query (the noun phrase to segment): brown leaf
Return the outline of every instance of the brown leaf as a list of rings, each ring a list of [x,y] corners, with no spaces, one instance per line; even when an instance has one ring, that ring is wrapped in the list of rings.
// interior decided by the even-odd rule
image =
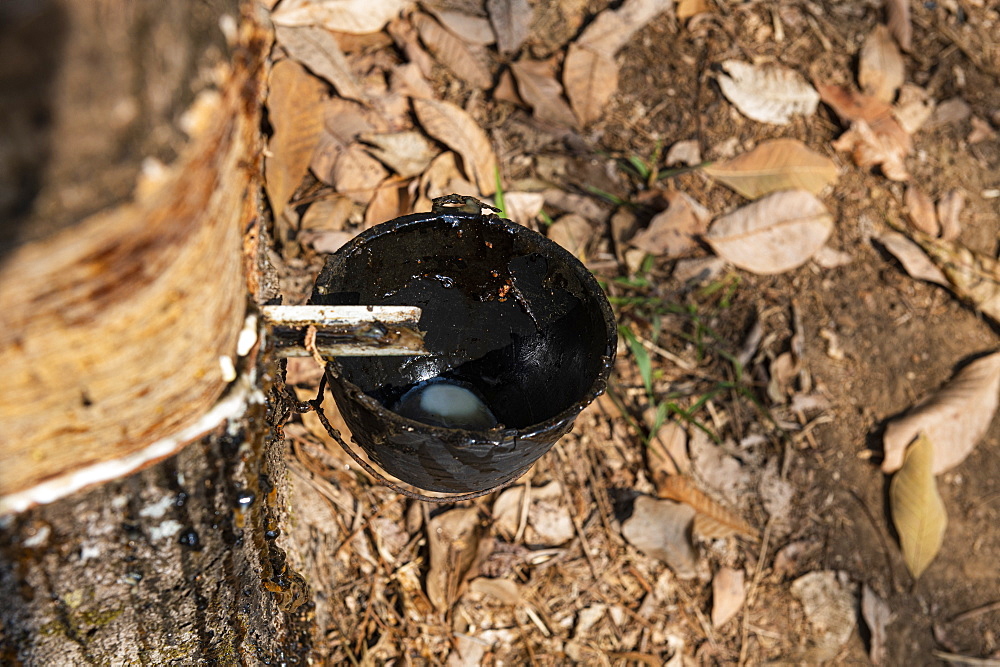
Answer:
[[[417,32],[410,21],[401,19],[394,19],[387,25],[387,31],[391,36],[399,49],[403,51],[408,61],[416,66],[424,77],[428,79],[434,75],[434,60],[421,45]]]
[[[912,149],[912,140],[893,115],[891,107],[883,101],[840,86],[820,85],[818,89],[823,101],[832,107],[841,119],[851,123],[851,127],[833,145],[837,150],[850,151],[856,164],[862,167],[880,166],[885,176],[893,180],[908,180],[909,176],[904,161]]]
[[[713,599],[711,616],[713,628],[719,628],[727,623],[740,609],[744,602],[746,593],[744,583],[744,571],[723,567],[716,572],[712,583]]]
[[[885,102],[892,102],[905,79],[905,69],[904,62],[897,46],[886,26],[878,24],[864,42],[859,58],[859,84],[866,94]]]
[[[428,15],[417,12],[410,18],[417,29],[423,42],[439,62],[469,84],[480,89],[489,88],[492,84],[492,77],[478,54],[474,53],[466,43],[444,28]]]
[[[933,474],[941,474],[962,462],[972,451],[988,430],[1000,400],[1000,351],[978,359],[967,365],[935,393],[921,401],[902,416],[891,421],[886,428],[883,439],[885,455],[882,465],[883,472],[891,473],[903,466],[904,453],[918,435],[923,433],[933,444],[931,469]]]
[[[309,168],[309,164],[323,127],[323,103],[326,95],[323,83],[311,75],[295,61],[284,60],[275,64],[270,73],[268,102],[269,116],[274,133],[269,144],[269,155],[265,159],[265,187],[275,218],[279,217]]]
[[[761,143],[751,151],[735,158],[714,163],[703,168],[704,172],[750,199],[755,199],[763,195],[780,190],[801,189],[817,194],[836,181],[838,174],[837,166],[832,160],[810,149],[797,139],[777,139]]]
[[[407,6],[412,4],[411,0],[338,0],[334,1],[298,0],[286,0],[269,16],[276,26],[321,26],[334,31],[358,34],[378,32]]]
[[[933,201],[923,190],[914,185],[909,185],[904,196],[904,201],[907,211],[907,215],[914,228],[930,236],[939,236],[940,229]]]
[[[631,245],[651,254],[667,258],[675,258],[689,253],[699,247],[697,239],[705,233],[710,219],[710,212],[699,203],[687,195],[677,191],[667,191],[666,195],[669,204],[668,208],[654,216],[646,229],[639,231],[630,241]]]
[[[541,211],[544,204],[544,194],[535,192],[526,192],[510,191],[504,193],[505,217],[522,225],[530,227],[534,225],[537,217]]]
[[[365,211],[364,222],[365,228],[369,228],[377,224],[391,220],[400,215],[400,198],[398,185],[388,181],[375,191],[374,195]]]
[[[427,527],[427,537],[430,563],[426,582],[427,594],[436,609],[440,612],[446,612],[459,597],[464,583],[476,559],[480,536],[480,524],[477,508],[460,508],[447,511],[432,518]]]
[[[563,69],[563,82],[573,110],[581,126],[586,126],[601,118],[605,106],[618,87],[618,67],[611,56],[573,42],[569,46]]]
[[[691,465],[687,450],[687,433],[681,425],[674,421],[666,421],[653,436],[646,450],[647,466],[649,470],[651,479],[657,484],[669,476],[684,474],[689,472]],[[647,425],[651,423],[652,419],[646,419]]]
[[[905,236],[897,232],[887,232],[876,238],[902,265],[904,269],[912,278],[938,284],[946,287],[950,286],[948,279],[940,269],[934,264],[921,247]]]
[[[435,95],[430,84],[421,72],[419,66],[411,62],[395,66],[392,70],[390,88],[392,93],[407,97],[433,99]]]
[[[531,6],[527,0],[487,0],[486,4],[490,20],[493,26],[498,49],[502,54],[511,53],[517,51],[528,37],[533,16]]]
[[[578,38],[577,43],[607,55],[612,56],[626,44],[636,32],[644,27],[656,16],[672,7],[673,0],[626,0],[616,9],[608,9],[599,13]]]
[[[912,48],[912,25],[910,15],[910,0],[886,0],[886,21],[890,32],[893,35],[903,51],[910,52]]]
[[[801,190],[788,190],[770,194],[757,201],[715,220],[704,238],[716,253],[741,268],[759,274],[775,274],[793,269],[805,263],[823,246],[833,229],[833,219],[822,203],[811,193]]]
[[[552,224],[547,231],[548,237],[577,257],[583,259],[586,255],[586,248],[593,238],[595,233],[593,228],[587,220],[578,214],[568,214],[561,217]]]
[[[423,173],[433,159],[440,151],[426,139],[422,133],[415,131],[377,133],[366,133],[359,135],[359,139],[372,147],[369,152],[403,178],[409,178],[417,176]]]
[[[956,188],[948,191],[938,202],[936,208],[937,217],[941,227],[941,238],[946,241],[953,241],[960,235],[961,229],[960,215],[965,202],[965,193],[961,190]]]
[[[735,513],[726,508],[699,489],[689,477],[682,475],[672,475],[663,478],[657,482],[657,493],[658,497],[681,502],[693,508],[698,514],[710,520],[704,523],[703,527],[708,533],[700,532],[704,537],[715,538],[724,537],[734,533],[740,533],[757,538],[759,533]]]
[[[689,536],[694,510],[689,506],[668,500],[657,500],[644,495],[636,499],[631,517],[622,523],[622,533],[627,541],[647,555],[665,562],[680,579],[691,579],[696,577],[697,554]]]
[[[326,231],[339,231],[343,230],[350,215],[353,206],[350,200],[341,195],[334,195],[328,198],[317,201],[310,205],[302,217],[300,224],[301,230],[317,232]]]
[[[277,41],[287,50],[290,56],[330,83],[341,97],[363,101],[367,98],[351,72],[350,67],[333,34],[322,28],[308,26],[295,28],[278,25],[275,32]]]
[[[727,60],[721,64],[723,72],[716,78],[724,96],[737,107],[742,114],[756,121],[781,125],[790,123],[793,115],[813,115],[820,99],[816,91],[798,72],[776,65],[752,65],[734,60]]]
[[[713,11],[712,5],[706,0],[678,0],[676,10],[677,18],[682,21],[702,13],[708,13]]]
[[[910,231],[909,235],[927,254],[935,265],[942,270],[947,279],[952,292],[995,321],[1000,323],[1000,263],[994,258],[974,251],[956,242],[933,238],[916,231]]]
[[[472,117],[462,109],[448,102],[433,100],[413,99],[413,106],[419,121],[427,133],[461,155],[464,165],[465,173],[477,184],[480,194],[491,195],[495,190],[496,159],[489,138]]]
[[[902,85],[896,104],[892,110],[893,115],[907,134],[913,135],[930,119],[935,107],[935,102],[923,88],[909,83]]]
[[[572,110],[563,98],[563,88],[556,78],[553,64],[548,61],[522,60],[511,64],[511,70],[515,78],[520,96],[533,110],[534,116],[541,120],[567,127],[577,127],[577,121]]]
[[[333,184],[338,193],[346,195],[352,201],[359,204],[366,205],[370,202],[379,184],[387,177],[388,173],[378,160],[371,156],[359,144],[353,144],[343,151],[337,160],[333,170]]]
[[[494,31],[488,18],[425,4],[424,8],[432,13],[442,25],[454,34],[470,44],[481,46],[486,46],[495,42],[496,38]]]
[[[947,522],[946,510],[937,488],[932,467],[934,456],[934,443],[923,434],[908,447],[902,464],[891,480],[889,490],[889,501],[893,522],[899,537],[904,560],[914,579],[918,578],[936,556],[942,545]]]

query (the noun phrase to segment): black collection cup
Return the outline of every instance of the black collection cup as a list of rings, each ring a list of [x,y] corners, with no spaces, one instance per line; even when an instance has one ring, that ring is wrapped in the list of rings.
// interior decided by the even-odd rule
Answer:
[[[317,280],[310,302],[316,305],[412,305],[423,309],[419,324],[429,356],[341,357],[328,362],[327,375],[334,398],[355,440],[373,462],[397,478],[422,490],[449,493],[481,492],[506,484],[524,473],[567,432],[580,412],[604,391],[616,351],[617,335],[615,317],[602,289],[584,265],[562,247],[530,229],[498,216],[457,211],[410,214],[368,229],[329,257]],[[497,422],[492,428],[451,428],[397,414],[406,393],[429,382],[445,382],[467,389],[486,404]]]

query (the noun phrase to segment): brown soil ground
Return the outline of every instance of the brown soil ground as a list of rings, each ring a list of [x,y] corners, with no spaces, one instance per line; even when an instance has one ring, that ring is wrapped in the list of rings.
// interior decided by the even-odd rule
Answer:
[[[687,408],[710,391],[713,397],[691,415],[719,436],[723,449],[739,461],[742,490],[733,509],[762,531],[763,539],[699,540],[699,576],[684,581],[622,539],[621,526],[635,495],[654,493],[642,436],[622,414],[641,422],[648,405],[631,356],[622,348],[609,398],[599,401],[529,475],[532,488],[559,481],[574,537],[558,547],[502,535],[492,521],[495,495],[462,504],[481,509],[484,542],[493,544],[486,570],[519,585],[513,601],[471,589],[445,614],[434,613],[421,590],[428,549],[420,526],[442,509],[408,501],[345,468],[344,457],[316,448],[316,423],[306,414],[303,428],[289,428],[293,464],[290,524],[297,543],[312,545],[296,566],[315,586],[318,655],[324,660],[403,664],[665,664],[717,664],[830,661],[835,664],[868,664],[871,634],[858,611],[852,637],[830,655],[816,649],[823,637],[791,592],[791,582],[809,571],[835,570],[858,602],[863,584],[885,599],[893,614],[886,631],[887,665],[940,664],[934,651],[1000,660],[1000,425],[996,422],[968,459],[938,480],[949,518],[943,550],[916,583],[903,562],[887,508],[888,479],[879,469],[880,430],[886,421],[941,385],[970,356],[997,348],[996,328],[940,287],[916,281],[871,237],[887,229],[885,219],[903,219],[902,185],[856,167],[829,146],[843,128],[828,108],[782,128],[749,121],[721,96],[711,66],[728,58],[777,61],[819,82],[853,82],[861,43],[883,16],[879,2],[727,2],[684,26],[664,15],[642,30],[619,55],[622,82],[605,119],[582,135],[557,138],[510,104],[470,98],[459,85],[446,86],[449,98],[471,108],[492,134],[508,184],[542,176],[590,197],[610,215],[614,207],[586,190],[594,186],[633,204],[641,227],[656,208],[658,194],[617,166],[616,158],[651,155],[656,145],[694,139],[708,161],[776,137],[794,137],[837,160],[843,175],[823,200],[837,219],[831,246],[852,256],[848,264],[827,270],[814,264],[771,278],[726,268],[710,282],[690,290],[672,278],[673,262],[653,262],[640,288],[623,287],[609,227],[602,230],[590,256],[613,296],[649,296],[649,304],[620,308],[620,322],[651,338],[655,320],[663,326],[656,343],[692,366],[688,371],[655,354],[656,392]],[[978,119],[1000,126],[999,25],[996,2],[914,2],[914,48],[906,57],[907,79],[926,87],[936,101],[961,96]],[[1000,144],[996,137],[969,144],[970,119],[918,131],[909,165],[915,183],[934,196],[958,186],[968,194],[960,241],[991,256],[997,252],[998,201],[983,192],[1000,187]],[[721,565],[746,570],[748,599],[733,621],[712,628],[712,575]],[[801,351],[799,372],[786,387],[788,396],[819,395],[827,407],[799,411],[767,394],[771,361],[794,346]],[[665,180],[718,213],[741,205],[740,197],[696,172]],[[768,465],[795,488],[783,518],[761,490]],[[317,262],[287,259],[285,288],[302,295]],[[756,321],[763,336],[740,379],[725,354],[737,354]],[[538,24],[550,19],[554,35],[564,18],[540,13],[529,47],[539,56],[547,54]],[[658,303],[681,305],[687,314],[653,315]],[[717,334],[702,346],[692,342],[699,324]],[[580,7],[590,16],[601,6]]]

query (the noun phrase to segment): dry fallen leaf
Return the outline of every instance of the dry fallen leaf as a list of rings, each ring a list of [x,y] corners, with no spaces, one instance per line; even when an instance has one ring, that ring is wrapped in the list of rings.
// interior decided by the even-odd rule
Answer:
[[[679,20],[683,21],[696,15],[713,11],[712,5],[706,0],[678,0],[676,10],[676,15]]]
[[[563,68],[563,82],[573,110],[581,126],[586,126],[602,117],[605,106],[617,89],[618,83],[618,67],[611,56],[576,43],[570,43]]]
[[[444,27],[470,44],[484,46],[494,43],[496,39],[493,29],[488,18],[451,10],[440,7],[436,7],[429,3],[424,3],[424,8],[432,13]]]
[[[886,601],[879,597],[866,583],[862,588],[862,596],[861,605],[862,615],[869,630],[870,635],[869,646],[869,656],[873,665],[878,666],[886,663],[887,655],[887,626],[893,620],[893,615]]]
[[[547,236],[572,254],[577,258],[584,259],[586,255],[586,248],[595,235],[594,229],[584,217],[576,214],[567,214],[557,219],[547,230]]]
[[[496,38],[498,50],[503,54],[511,53],[517,51],[528,37],[532,20],[532,8],[527,0],[487,0],[486,4],[489,16]]]
[[[327,29],[340,32],[359,34],[378,32],[394,17],[398,15],[403,9],[412,4],[412,0],[285,0],[271,15],[271,19],[277,26],[321,26]]]
[[[416,27],[421,39],[437,60],[459,77],[476,88],[485,89],[492,85],[492,77],[488,69],[477,54],[465,42],[443,27],[428,15],[418,12],[411,17],[412,24]]]
[[[933,238],[916,231],[908,231],[909,237],[922,248],[931,260],[946,276],[952,292],[984,314],[996,322],[1000,322],[1000,262],[991,257],[974,251],[956,242]]]
[[[529,192],[509,191],[504,193],[504,204],[506,217],[524,226],[532,227],[544,204],[544,194],[536,192]]]
[[[838,174],[837,166],[832,160],[810,149],[798,140],[785,138],[763,142],[751,151],[734,158],[714,163],[702,169],[705,173],[728,186],[749,199],[755,199],[763,195],[780,190],[799,189],[817,194],[836,181]]]
[[[427,527],[427,537],[429,553],[429,568],[426,581],[427,595],[439,612],[446,612],[458,598],[463,584],[477,556],[480,528],[477,508],[460,508],[447,511],[432,518]]]
[[[268,147],[270,155],[265,158],[265,187],[275,219],[279,217],[309,168],[309,164],[323,128],[325,86],[320,80],[310,74],[294,60],[284,60],[275,64],[271,71],[268,101],[269,116],[274,132]]]
[[[948,280],[941,270],[937,267],[917,244],[904,235],[897,232],[888,231],[876,238],[902,265],[904,269],[912,278],[938,284],[947,287],[951,286]]]
[[[364,225],[366,229],[378,224],[391,220],[399,216],[402,211],[398,183],[393,183],[390,179],[376,189],[370,202],[365,210]]]
[[[904,162],[912,149],[912,140],[893,115],[891,107],[885,102],[840,86],[820,85],[818,89],[824,102],[831,106],[841,119],[851,123],[850,128],[832,145],[838,150],[850,152],[856,164],[864,168],[880,166],[884,175],[892,180],[904,181],[910,178]]]
[[[946,510],[937,488],[932,467],[934,456],[934,443],[923,433],[907,449],[902,465],[892,478],[889,490],[889,501],[893,522],[899,537],[904,560],[914,579],[918,578],[936,556],[942,546],[947,522]]]
[[[865,41],[860,54],[858,80],[863,91],[868,95],[885,102],[891,103],[905,80],[905,68],[903,59],[896,44],[887,27],[879,23]]]
[[[440,151],[426,139],[422,133],[415,131],[384,133],[366,133],[359,135],[359,139],[372,147],[369,152],[402,177],[409,178],[422,174]]]
[[[334,35],[326,29],[311,26],[299,27],[287,27],[278,25],[275,30],[276,38],[279,44],[287,50],[290,56],[333,85],[339,96],[365,102],[366,97],[351,71],[345,55],[341,50]]]
[[[886,14],[888,29],[894,37],[903,51],[910,52],[912,45],[912,25],[910,15],[910,4],[911,0],[887,0],[886,5]]]
[[[952,379],[933,394],[917,404],[902,416],[891,421],[886,428],[883,440],[885,455],[882,465],[883,472],[890,473],[898,470],[903,463],[904,453],[917,436],[922,433],[933,443],[932,471],[935,475],[947,471],[963,461],[985,434],[993,419],[1000,396],[1000,351],[973,361],[958,372]]]
[[[833,230],[833,219],[822,203],[811,193],[801,190],[789,190],[774,193],[715,220],[704,238],[716,253],[737,266],[753,273],[774,274],[790,270],[802,265],[822,247]]]
[[[332,178],[333,184],[337,192],[345,195],[354,202],[366,206],[371,200],[379,184],[387,177],[388,173],[378,160],[373,157],[358,144],[353,144],[340,154],[333,169]]]
[[[815,89],[797,72],[777,65],[756,66],[734,60],[727,60],[721,64],[723,72],[717,79],[723,94],[746,116],[756,121],[782,125],[788,124],[794,114],[813,115],[820,99]]]
[[[667,167],[679,164],[690,166],[695,166],[701,163],[702,159],[699,144],[697,140],[687,140],[674,143],[667,152],[665,159],[665,163]]]
[[[697,239],[704,234],[710,219],[710,212],[699,203],[687,195],[677,191],[668,191],[666,195],[669,204],[668,208],[654,216],[650,221],[648,227],[640,231],[631,239],[630,244],[648,253],[666,258],[675,258],[691,252],[699,247]]]
[[[494,179],[497,168],[496,158],[489,138],[476,121],[466,111],[448,102],[426,99],[413,99],[413,106],[419,121],[428,134],[461,155],[466,173],[477,184],[480,194],[489,195],[495,191],[495,183]]]
[[[641,496],[636,499],[631,517],[622,523],[622,533],[627,541],[647,555],[665,562],[680,579],[693,579],[696,575],[697,554],[690,540],[690,531],[695,512],[690,506],[669,500],[659,500],[646,496]]]
[[[914,228],[930,236],[936,237],[941,233],[933,201],[923,190],[914,185],[909,185],[904,196],[904,201],[907,211],[907,215]]]
[[[961,229],[960,215],[965,202],[965,193],[961,190],[956,188],[948,191],[938,202],[936,208],[937,217],[941,228],[941,239],[947,241],[954,241],[960,235]]]
[[[696,511],[695,524],[696,531],[702,538],[715,539],[727,537],[734,533],[740,533],[755,538],[759,537],[757,531],[736,514],[711,498],[697,487],[690,477],[683,475],[668,475],[657,480],[657,493],[658,497],[684,503]]]
[[[347,198],[341,195],[333,195],[327,198],[317,201],[310,205],[302,217],[300,223],[300,230],[314,232],[339,231],[343,230],[350,215],[353,205]]]
[[[654,483],[658,484],[668,477],[688,473],[691,465],[687,450],[688,435],[684,428],[675,421],[667,421],[661,425],[659,429],[653,436],[646,450],[647,467]],[[645,419],[648,425],[652,419]]]
[[[902,86],[896,104],[892,110],[893,115],[907,134],[913,135],[928,121],[935,109],[935,102],[926,90],[913,84],[907,83]]]
[[[852,634],[856,621],[854,607],[854,596],[838,579],[837,573],[833,571],[818,571],[808,573],[795,580],[790,587],[790,591],[801,603],[807,619],[813,631],[811,639],[812,646],[799,658],[801,663],[814,663],[825,662],[834,658]]]
[[[517,88],[521,98],[531,107],[536,118],[565,127],[575,127],[577,123],[573,111],[563,98],[563,88],[556,78],[554,64],[548,61],[522,60],[511,64],[511,70],[517,83]]]
[[[712,585],[713,598],[711,616],[713,628],[719,628],[726,624],[741,608],[745,600],[744,571],[723,567],[714,574]]]
[[[670,9],[673,4],[673,0],[626,0],[618,8],[602,11],[584,30],[576,42],[612,56],[625,45],[637,31],[644,27],[659,14]]]

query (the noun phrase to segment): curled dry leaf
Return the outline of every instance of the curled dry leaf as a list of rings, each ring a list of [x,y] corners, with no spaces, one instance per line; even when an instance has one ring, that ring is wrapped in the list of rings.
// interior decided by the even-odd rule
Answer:
[[[497,169],[496,158],[489,138],[474,119],[464,110],[449,102],[427,99],[413,99],[413,106],[419,121],[428,134],[458,153],[462,158],[466,174],[477,184],[480,194],[487,195],[492,194],[495,190],[494,176]]]
[[[713,627],[718,628],[726,624],[742,607],[746,595],[744,582],[745,578],[744,571],[723,567],[714,574],[712,585],[713,597],[711,617]]]
[[[773,193],[755,202],[717,219],[704,238],[717,254],[741,268],[757,274],[775,274],[793,269],[805,263],[823,246],[833,229],[833,219],[822,203],[811,193],[801,190],[791,190]]]
[[[485,89],[492,85],[492,77],[488,69],[480,59],[479,55],[473,52],[465,42],[444,28],[436,21],[427,15],[419,12],[413,15],[411,19],[419,34],[421,39],[437,60],[459,77],[476,88]]]
[[[933,238],[916,231],[909,231],[909,235],[925,252],[931,260],[945,275],[953,293],[996,322],[1000,322],[1000,262],[991,257],[974,251],[956,242]]]
[[[746,116],[756,121],[782,125],[788,124],[794,114],[811,115],[815,112],[820,98],[815,89],[797,72],[777,65],[753,65],[729,59],[721,64],[723,72],[718,77],[718,83],[724,95]]]
[[[585,218],[576,214],[566,214],[555,221],[547,231],[547,236],[578,258],[583,259],[586,254],[586,248],[593,238],[595,233],[593,228]]]
[[[914,228],[930,236],[939,236],[940,229],[933,201],[923,190],[914,185],[908,185],[904,197],[904,203],[906,207],[908,217]]]
[[[440,612],[447,611],[460,595],[462,587],[476,559],[479,545],[480,531],[478,512],[477,508],[460,508],[445,512],[431,519],[427,527],[427,536],[430,562],[426,580],[427,594],[436,609]]]
[[[630,240],[631,245],[651,254],[668,258],[675,258],[691,252],[699,247],[697,240],[706,231],[710,217],[709,211],[699,203],[687,195],[677,191],[668,191],[666,195],[668,202],[668,208],[654,216],[646,229],[640,231]]]
[[[285,0],[271,15],[271,19],[276,26],[320,26],[333,31],[357,34],[379,32],[391,19],[400,14],[402,10],[412,4],[412,0]]]
[[[536,118],[565,127],[575,127],[577,123],[573,111],[563,98],[563,88],[556,78],[553,63],[546,61],[522,60],[511,64],[511,70],[517,83],[517,88],[521,98],[531,107]]]
[[[887,26],[879,24],[865,40],[860,54],[858,80],[862,89],[866,94],[884,102],[891,103],[905,80],[905,68],[902,56]]]
[[[897,232],[889,231],[876,238],[902,265],[904,269],[912,278],[926,281],[949,287],[950,283],[944,274],[930,259],[918,245],[904,235]]]
[[[360,134],[359,139],[373,147],[368,150],[384,164],[404,178],[409,178],[417,176],[423,173],[433,159],[440,151],[425,138],[423,134],[416,131],[406,131],[375,134],[371,133]]]
[[[659,500],[646,496],[641,496],[636,499],[631,517],[622,524],[622,533],[627,541],[647,555],[665,562],[680,579],[693,579],[696,575],[697,554],[690,539],[690,531],[695,512],[690,506],[669,500]]]
[[[1000,351],[976,360],[966,366],[935,393],[921,401],[899,418],[892,420],[886,428],[883,440],[885,455],[882,465],[883,472],[892,473],[903,465],[904,453],[918,435],[923,433],[933,444],[931,472],[936,475],[949,470],[963,461],[985,434],[991,423],[1000,399]]]
[[[658,497],[684,503],[694,509],[698,514],[695,520],[696,532],[704,538],[715,539],[726,537],[734,533],[740,533],[755,538],[759,538],[756,530],[736,514],[714,500],[698,488],[689,476],[681,475],[668,475],[657,480],[657,493]],[[703,517],[707,520],[698,522]]]
[[[487,0],[486,5],[496,38],[498,50],[504,54],[517,51],[528,37],[532,20],[532,7],[527,0]]]
[[[734,158],[714,163],[703,168],[705,173],[728,186],[749,199],[755,199],[763,195],[780,190],[801,189],[817,194],[836,181],[838,174],[837,166],[832,160],[810,149],[801,142],[794,139],[778,139],[764,142],[749,152]]]
[[[279,217],[309,168],[310,162],[323,128],[325,87],[321,81],[311,75],[295,61],[283,60],[274,65],[269,78],[270,88],[268,99],[269,118],[275,132],[269,144],[269,155],[265,160],[265,187],[275,218]]]
[[[903,181],[910,178],[904,162],[912,149],[912,140],[893,115],[891,107],[881,100],[836,85],[819,85],[818,89],[823,101],[832,107],[842,120],[851,123],[850,129],[832,144],[838,150],[851,152],[856,165],[865,168],[879,165],[887,179]]]
[[[618,66],[610,55],[573,42],[569,47],[563,68],[563,82],[573,110],[581,126],[587,126],[600,118],[607,103],[618,87]]]
[[[961,229],[960,215],[965,202],[965,195],[963,191],[957,188],[948,191],[938,202],[936,208],[937,217],[941,227],[941,238],[946,241],[953,241],[960,235]]]
[[[902,465],[892,478],[889,490],[889,501],[893,522],[897,531],[904,560],[913,577],[918,579],[942,547],[947,521],[946,510],[937,488],[933,470],[934,445],[928,437],[922,434],[907,449]]]
[[[341,97],[360,101],[364,101],[366,97],[351,71],[345,55],[341,50],[334,35],[326,29],[311,26],[297,27],[289,27],[278,25],[275,31],[277,41],[288,51],[289,55],[307,67],[314,73],[331,83]]]

